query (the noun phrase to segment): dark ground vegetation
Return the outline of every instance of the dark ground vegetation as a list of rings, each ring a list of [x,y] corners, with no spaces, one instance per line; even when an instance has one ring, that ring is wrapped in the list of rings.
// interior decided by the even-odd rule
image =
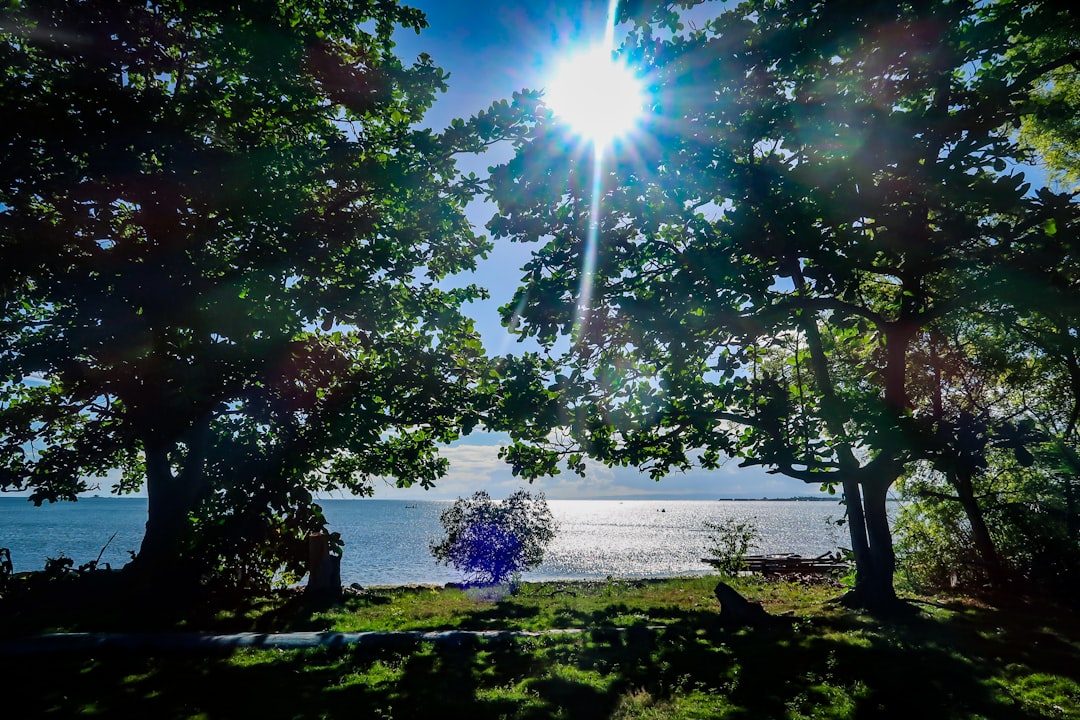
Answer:
[[[432,587],[376,588],[348,594],[343,602],[328,608],[311,607],[298,593],[211,615],[191,610],[174,628],[249,631],[305,630],[520,629],[585,628],[586,633],[438,644],[417,642],[378,652],[364,649],[251,650],[214,654],[109,652],[0,657],[10,717],[300,718],[323,717],[407,717],[540,718],[805,718],[809,717],[1064,718],[1080,714],[1080,629],[1067,611],[1035,600],[963,597],[908,597],[910,612],[885,618],[846,610],[832,602],[839,588],[742,577],[734,582],[740,591],[786,621],[740,631],[723,625],[713,593],[716,576],[669,580],[524,584],[516,596]],[[147,629],[150,624],[118,611],[98,617],[99,629]],[[3,633],[9,639],[18,631],[5,611]],[[88,629],[90,617],[66,629]],[[32,627],[26,613],[18,629]]]

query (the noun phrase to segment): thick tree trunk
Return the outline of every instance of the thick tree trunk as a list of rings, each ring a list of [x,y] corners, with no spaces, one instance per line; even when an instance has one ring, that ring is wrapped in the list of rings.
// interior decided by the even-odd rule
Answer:
[[[305,593],[316,600],[326,602],[333,602],[339,600],[342,595],[342,589],[340,569],[341,561],[341,556],[331,552],[329,542],[330,537],[327,532],[309,534],[308,541],[309,558],[308,563],[309,579]]]
[[[189,581],[190,570],[182,560],[183,536],[187,526],[189,512],[193,509],[190,490],[185,488],[181,478],[175,477],[170,469],[166,451],[160,448],[146,449],[148,512],[144,535],[138,554],[128,568],[137,580],[150,584],[182,584]]]
[[[896,596],[893,582],[895,570],[895,555],[887,511],[887,498],[888,490],[895,478],[871,478],[863,485],[864,495],[864,506],[868,536],[873,563],[870,573],[868,591],[872,606],[888,606],[896,603]]]
[[[893,584],[895,560],[885,502],[888,489],[899,475],[899,469],[892,463],[875,461],[870,464],[878,467],[861,466],[851,445],[839,444],[837,452],[848,517],[849,533],[856,565],[856,587],[844,597],[845,604],[872,610],[886,610],[896,605],[897,600]],[[822,394],[822,407],[829,432],[837,438],[845,436],[843,408],[837,397],[816,319],[805,313],[801,323],[805,331],[814,377]],[[895,323],[885,333],[887,357],[886,364],[885,403],[899,412],[906,406],[905,375],[907,351],[915,326]],[[799,266],[794,263],[791,276],[800,294],[806,292],[806,283]],[[910,306],[912,298],[906,298],[903,303]]]
[[[1066,506],[1066,524],[1068,535],[1074,544],[1080,544],[1080,512],[1075,492],[1076,479],[1080,476],[1080,459],[1072,449],[1068,447],[1062,439],[1058,439],[1057,443],[1060,455],[1068,467],[1068,474],[1062,475],[1063,488]]]
[[[1065,499],[1066,503],[1066,523],[1068,536],[1074,544],[1080,544],[1080,512],[1078,512],[1077,502],[1075,497],[1074,484],[1074,479],[1071,475],[1063,477]]]
[[[867,534],[862,495],[859,484],[853,476],[846,476],[842,484],[847,518],[847,524],[851,548],[857,568],[864,567],[869,567],[872,562]]]
[[[204,420],[191,429],[186,439],[187,458],[179,475],[174,475],[169,459],[170,445],[147,442],[144,450],[147,472],[148,513],[144,536],[138,554],[127,568],[137,581],[152,585],[166,585],[173,588],[192,587],[198,582],[198,572],[191,558],[184,558],[184,537],[189,529],[189,515],[197,508],[204,485],[204,462],[209,430],[208,421]]]
[[[895,557],[886,506],[888,490],[895,478],[891,472],[887,475],[862,479],[860,494],[856,488],[855,502],[849,496],[847,500],[849,511],[848,518],[849,526],[855,525],[858,517],[863,521],[855,527],[848,527],[853,543],[862,542],[866,545],[861,557],[856,553],[856,580],[854,589],[841,600],[847,606],[876,611],[888,611],[896,608],[899,602],[894,589]],[[858,504],[858,511],[852,514],[852,506]]]

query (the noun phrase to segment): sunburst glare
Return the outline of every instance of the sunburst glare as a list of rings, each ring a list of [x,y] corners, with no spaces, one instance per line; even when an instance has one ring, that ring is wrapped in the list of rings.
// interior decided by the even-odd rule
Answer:
[[[557,121],[562,122],[570,132],[592,145],[592,177],[589,222],[581,267],[574,333],[575,337],[582,338],[589,318],[595,270],[599,251],[599,237],[603,183],[603,163],[609,147],[632,132],[643,118],[647,103],[646,85],[635,71],[623,60],[616,58],[614,38],[618,0],[609,0],[603,43],[590,48],[570,53],[557,67],[545,89],[545,101]]]
[[[614,58],[608,45],[600,45],[569,57],[559,66],[546,88],[545,101],[554,114],[575,133],[601,147],[625,135],[633,129],[641,119],[645,105],[645,94],[642,82],[626,64]]]

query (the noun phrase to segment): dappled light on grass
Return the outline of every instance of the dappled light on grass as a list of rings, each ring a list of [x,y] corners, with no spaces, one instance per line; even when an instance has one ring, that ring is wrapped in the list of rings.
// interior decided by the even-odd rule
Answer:
[[[789,625],[734,632],[721,628],[710,593],[715,577],[665,581],[525,584],[520,595],[495,603],[478,603],[459,590],[420,588],[389,589],[351,600],[333,615],[321,615],[322,626],[342,629],[346,615],[377,611],[384,620],[370,619],[373,629],[395,614],[415,625],[423,624],[415,614],[453,606],[454,612],[427,616],[427,627],[448,625],[495,628],[550,627],[559,619],[586,629],[582,635],[463,640],[455,644],[410,643],[374,652],[360,647],[291,651],[241,651],[230,656],[115,654],[96,657],[50,656],[0,659],[6,685],[27,716],[178,717],[446,717],[450,707],[459,718],[537,718],[834,717],[933,717],[959,720],[974,717],[1042,718],[1076,716],[1080,709],[1080,654],[1076,623],[1045,608],[995,609],[970,603],[919,603],[921,611],[902,620],[883,621],[823,604],[831,589],[752,580],[739,589],[774,612],[796,608]],[[790,604],[776,605],[770,597],[790,597]]]

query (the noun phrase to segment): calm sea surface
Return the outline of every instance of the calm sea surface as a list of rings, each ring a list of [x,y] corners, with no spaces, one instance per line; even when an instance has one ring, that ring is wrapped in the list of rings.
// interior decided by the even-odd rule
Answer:
[[[530,580],[657,577],[705,573],[710,569],[699,561],[708,542],[704,521],[728,518],[754,519],[764,539],[757,551],[818,555],[847,545],[846,530],[830,522],[842,517],[843,507],[832,501],[548,501],[561,528],[542,566],[523,577]],[[462,579],[454,569],[436,565],[429,552],[429,543],[443,533],[438,516],[451,502],[364,499],[321,501],[333,531],[340,532],[345,543],[342,565],[342,582],[375,585],[442,583]],[[9,547],[15,571],[41,569],[46,558],[65,555],[78,565],[98,558],[118,568],[130,559],[129,550],[138,549],[146,514],[146,499],[102,498],[35,508],[23,498],[0,497],[0,547]]]

